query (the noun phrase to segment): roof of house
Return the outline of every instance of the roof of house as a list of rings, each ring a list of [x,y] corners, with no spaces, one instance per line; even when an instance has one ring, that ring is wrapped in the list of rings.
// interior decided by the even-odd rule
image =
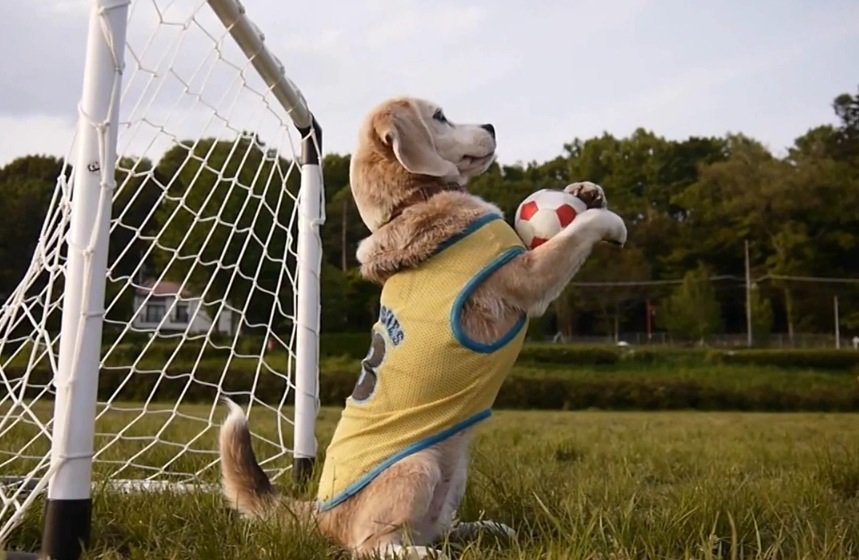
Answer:
[[[150,279],[145,281],[143,285],[137,288],[136,291],[139,295],[145,295],[150,294],[154,296],[170,296],[181,295],[183,297],[192,297],[192,295],[187,288],[183,289],[180,294],[180,284],[176,282],[164,280],[156,283],[154,279]]]

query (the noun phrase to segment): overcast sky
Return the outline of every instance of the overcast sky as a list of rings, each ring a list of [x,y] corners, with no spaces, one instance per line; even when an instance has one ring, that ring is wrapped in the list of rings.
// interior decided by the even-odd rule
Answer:
[[[721,1],[661,0],[478,0],[343,0],[339,1],[243,0],[249,14],[266,33],[268,46],[285,62],[289,75],[303,90],[324,128],[326,152],[351,152],[360,119],[369,108],[387,97],[404,94],[426,97],[443,105],[452,121],[491,122],[497,127],[501,162],[541,161],[561,154],[563,143],[608,132],[624,137],[640,126],[670,138],[742,132],[759,139],[779,154],[810,127],[835,121],[830,105],[837,93],[855,93],[859,79],[859,3],[855,0],[743,0]],[[33,153],[64,154],[70,141],[80,89],[88,0],[0,0],[0,166],[16,157]]]

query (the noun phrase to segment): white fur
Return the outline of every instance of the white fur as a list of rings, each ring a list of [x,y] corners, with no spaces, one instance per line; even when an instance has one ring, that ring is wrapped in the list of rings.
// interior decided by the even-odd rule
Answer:
[[[458,182],[465,184],[467,180],[483,173],[494,160],[496,147],[495,137],[479,124],[456,124],[449,120],[439,106],[423,100],[411,100],[430,132],[434,142],[436,150],[442,158],[455,164],[459,172]],[[440,113],[444,117],[444,123],[435,117]]]
[[[379,557],[385,560],[418,560],[426,558],[431,558],[441,560],[449,560],[448,556],[436,549],[425,546],[406,546],[399,544],[388,544],[382,546],[376,551]]]

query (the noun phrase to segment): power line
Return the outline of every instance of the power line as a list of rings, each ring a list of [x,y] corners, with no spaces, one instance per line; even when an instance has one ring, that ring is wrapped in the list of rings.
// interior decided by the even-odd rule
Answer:
[[[859,278],[844,278],[822,277],[795,276],[783,275],[775,275],[770,274],[759,277],[758,280],[764,280],[768,279],[777,280],[785,280],[801,282],[833,283],[854,284],[859,285]]]
[[[675,285],[683,283],[683,279],[668,279],[664,280],[630,281],[608,282],[571,282],[569,285],[581,287],[620,287],[624,286],[628,287],[641,286],[666,285]],[[709,280],[714,281],[729,280],[742,281],[742,278],[732,275],[717,275],[709,277]]]
[[[682,284],[683,278],[679,279],[652,280],[630,281],[626,281],[578,282],[572,282],[568,285],[579,287],[628,287],[670,285],[675,285]],[[753,279],[754,283],[770,280],[792,281],[814,283],[827,283],[850,284],[859,285],[859,278],[845,278],[801,276],[766,274]],[[709,281],[734,281],[738,283],[746,282],[744,278],[736,275],[715,275],[709,277]]]

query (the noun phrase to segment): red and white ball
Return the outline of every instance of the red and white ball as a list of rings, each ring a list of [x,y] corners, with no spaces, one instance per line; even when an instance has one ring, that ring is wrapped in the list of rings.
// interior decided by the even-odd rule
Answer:
[[[576,216],[587,209],[586,203],[573,195],[559,190],[542,189],[528,196],[518,207],[515,214],[514,227],[528,249],[534,249],[550,239],[575,220]]]

